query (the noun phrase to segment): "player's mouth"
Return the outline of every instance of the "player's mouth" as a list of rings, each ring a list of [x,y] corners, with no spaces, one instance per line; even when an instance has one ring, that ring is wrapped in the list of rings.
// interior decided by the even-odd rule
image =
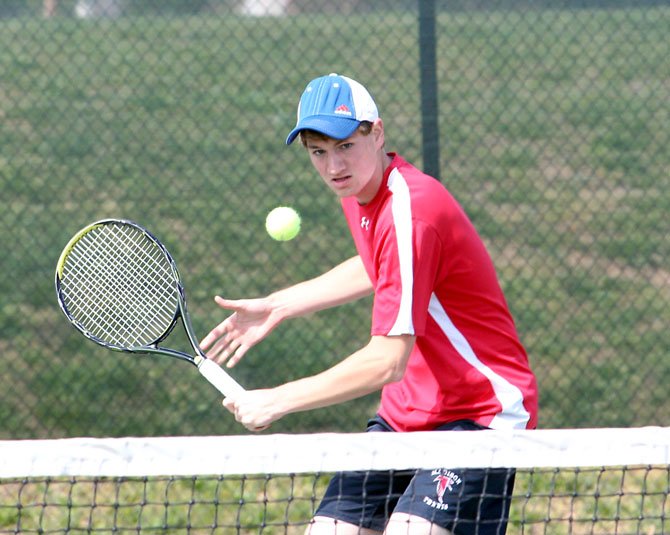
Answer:
[[[331,182],[338,186],[343,186],[347,184],[350,180],[351,179],[351,175],[347,175],[345,176],[337,177],[331,179]]]

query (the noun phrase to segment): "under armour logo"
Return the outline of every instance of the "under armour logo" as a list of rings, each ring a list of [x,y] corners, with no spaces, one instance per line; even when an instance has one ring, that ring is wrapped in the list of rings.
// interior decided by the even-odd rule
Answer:
[[[364,216],[361,219],[361,228],[368,230],[370,225],[370,219]]]

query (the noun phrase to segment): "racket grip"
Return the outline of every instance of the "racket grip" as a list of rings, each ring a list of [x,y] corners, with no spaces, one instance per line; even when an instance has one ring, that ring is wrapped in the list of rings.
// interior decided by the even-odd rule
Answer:
[[[244,391],[244,388],[219,366],[212,360],[205,358],[201,358],[197,364],[197,366],[201,374],[225,396],[233,395]]]

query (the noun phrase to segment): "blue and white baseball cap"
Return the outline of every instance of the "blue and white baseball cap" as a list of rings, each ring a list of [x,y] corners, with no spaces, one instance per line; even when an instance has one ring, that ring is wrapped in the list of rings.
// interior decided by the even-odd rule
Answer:
[[[301,131],[307,129],[316,131],[335,139],[344,139],[352,135],[362,121],[368,121],[372,122],[379,117],[377,106],[368,91],[358,82],[347,77],[333,74],[314,79],[308,84],[301,97],[298,108],[296,127],[289,133],[285,144],[290,145]]]

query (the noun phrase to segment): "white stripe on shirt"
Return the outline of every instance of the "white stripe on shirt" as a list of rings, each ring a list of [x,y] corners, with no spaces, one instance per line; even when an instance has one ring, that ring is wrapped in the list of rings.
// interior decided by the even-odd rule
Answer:
[[[401,289],[401,297],[396,321],[387,335],[415,334],[412,317],[413,299],[413,258],[412,235],[412,218],[409,188],[403,176],[397,169],[392,169],[387,182],[388,187],[392,193],[392,211],[395,230],[400,267]]]
[[[525,429],[530,417],[530,415],[523,405],[523,395],[520,389],[495,372],[478,358],[466,338],[455,326],[434,293],[430,298],[429,313],[439,326],[460,356],[488,379],[501,406],[501,411],[496,415],[488,426],[493,429]]]

